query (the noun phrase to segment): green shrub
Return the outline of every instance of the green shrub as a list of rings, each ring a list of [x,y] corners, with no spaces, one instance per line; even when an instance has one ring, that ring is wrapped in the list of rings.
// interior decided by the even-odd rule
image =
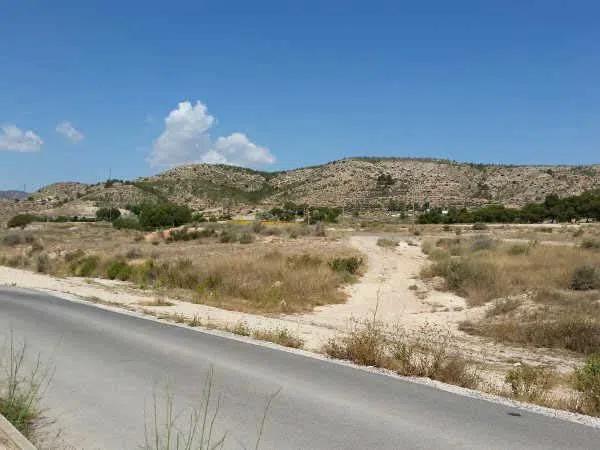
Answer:
[[[131,277],[133,270],[126,262],[122,261],[112,261],[107,268],[107,277],[112,280],[117,279],[122,281],[126,281]]]
[[[117,220],[121,216],[121,212],[118,208],[110,207],[101,208],[96,211],[96,216],[97,220],[106,221],[111,222]]]
[[[510,385],[511,391],[514,397],[531,401],[538,400],[544,396],[548,392],[552,385],[552,373],[548,368],[531,366],[526,364],[520,364],[509,371],[505,378],[505,382]]]
[[[596,354],[588,357],[584,366],[575,370],[575,388],[581,392],[584,402],[584,408],[587,413],[596,415],[600,415],[600,354]]]
[[[72,267],[72,271],[76,276],[83,277],[89,277],[96,273],[98,269],[100,258],[94,255],[84,257],[75,263]]]
[[[136,209],[141,227],[145,229],[153,229],[163,227],[176,227],[191,222],[192,218],[191,210],[186,206],[182,206],[166,202],[153,204],[149,203],[139,205]]]
[[[112,222],[114,228],[119,229],[125,229],[140,230],[141,226],[139,220],[134,217],[123,217],[121,216]]]
[[[194,222],[199,223],[206,222],[207,220],[203,213],[199,212],[193,214],[191,219],[193,223]]]
[[[10,228],[14,228],[19,227],[24,228],[28,225],[36,220],[36,216],[29,214],[18,214],[10,219],[6,225]]]
[[[353,256],[351,257],[340,257],[332,259],[329,263],[330,268],[337,272],[345,272],[354,276],[358,271],[363,262],[362,258]]]
[[[574,290],[585,290],[600,289],[600,271],[597,267],[590,265],[583,265],[575,269],[571,281],[570,288]]]
[[[321,207],[310,209],[310,218],[311,222],[318,222],[335,223],[341,213],[341,209],[339,208]]]

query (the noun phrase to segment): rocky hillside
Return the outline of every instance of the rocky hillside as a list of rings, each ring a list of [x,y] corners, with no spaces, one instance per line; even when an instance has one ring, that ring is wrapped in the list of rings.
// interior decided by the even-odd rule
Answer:
[[[198,209],[223,206],[232,208],[277,205],[289,200],[300,203],[367,208],[385,208],[391,201],[409,204],[413,202],[435,206],[473,206],[496,203],[512,206],[521,206],[527,203],[541,201],[549,194],[555,193],[561,196],[572,195],[600,187],[600,166],[508,166],[472,164],[430,159],[374,158],[351,158],[316,166],[280,172],[261,172],[231,166],[199,164],[178,167],[154,176],[130,181],[113,181],[91,185],[76,183],[59,183],[48,186],[32,195],[32,200],[21,201],[19,205],[10,202],[11,213],[15,209],[31,211],[74,214],[79,210],[86,213],[96,206],[109,205],[123,206],[144,201],[168,200]],[[0,210],[7,206],[9,201],[2,201]]]

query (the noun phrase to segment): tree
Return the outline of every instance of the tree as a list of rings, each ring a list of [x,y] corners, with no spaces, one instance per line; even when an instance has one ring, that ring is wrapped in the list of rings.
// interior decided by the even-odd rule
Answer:
[[[13,217],[8,221],[7,226],[10,228],[14,228],[18,227],[25,228],[29,224],[36,220],[36,216],[29,214],[20,214]]]
[[[96,218],[101,221],[106,221],[113,222],[121,216],[121,213],[119,209],[112,207],[107,207],[105,208],[101,208],[96,211]]]
[[[176,227],[190,222],[192,218],[191,210],[186,206],[182,206],[171,203],[165,203],[147,204],[140,205],[139,210],[139,220],[140,224],[143,228],[148,229],[163,227]]]

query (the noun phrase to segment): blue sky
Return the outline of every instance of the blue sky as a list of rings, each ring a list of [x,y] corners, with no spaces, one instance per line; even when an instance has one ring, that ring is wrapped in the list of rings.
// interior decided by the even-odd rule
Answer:
[[[197,1],[189,2],[41,1],[0,1],[0,190],[28,186],[29,190],[57,180],[97,181],[106,178],[110,167],[114,177],[127,178],[154,173],[186,161],[228,162],[270,169],[292,168],[355,155],[431,156],[479,162],[588,164],[600,161],[600,26],[600,3],[596,1],[358,1]]]

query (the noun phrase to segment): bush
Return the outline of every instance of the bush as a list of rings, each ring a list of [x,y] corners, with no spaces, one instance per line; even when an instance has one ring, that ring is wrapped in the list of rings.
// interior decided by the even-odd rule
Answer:
[[[253,242],[254,241],[254,237],[252,234],[245,232],[247,233],[242,233],[239,238],[239,243],[242,244],[249,244]]]
[[[590,265],[585,265],[578,267],[574,270],[571,281],[570,288],[574,290],[585,290],[600,289],[600,271],[597,267]]]
[[[238,239],[236,234],[233,232],[229,230],[223,230],[220,236],[219,237],[219,242],[224,243],[232,243],[236,241]]]
[[[341,208],[320,207],[318,208],[314,208],[310,210],[310,220],[313,222],[318,222],[335,223],[341,213]]]
[[[111,207],[107,208],[101,208],[96,211],[96,216],[97,220],[103,221],[107,221],[112,222],[116,220],[121,216],[121,212],[118,208]]]
[[[386,338],[383,326],[377,322],[366,321],[364,324],[355,324],[347,336],[340,338],[331,338],[325,345],[323,349],[326,354],[333,358],[351,361],[357,364],[368,366],[381,367],[385,367],[386,354],[387,350],[386,345]]]
[[[49,273],[50,271],[50,260],[48,256],[44,254],[40,254],[37,258],[36,263],[36,271],[39,273]]]
[[[508,372],[505,378],[505,382],[510,385],[511,391],[514,397],[530,401],[540,400],[548,391],[552,386],[552,371],[543,367],[536,367],[525,364],[520,364]]]
[[[473,230],[481,231],[489,229],[488,228],[488,226],[484,223],[474,223],[472,227]]]
[[[204,222],[208,221],[207,220],[203,213],[199,212],[192,214],[192,222],[200,223]]]
[[[155,204],[142,204],[135,210],[139,211],[139,222],[142,228],[147,229],[153,229],[163,227],[176,227],[191,222],[192,218],[191,210],[187,207],[178,205],[171,203],[159,203]]]
[[[331,269],[337,272],[345,272],[351,275],[355,275],[358,271],[363,262],[362,258],[351,256],[353,257],[339,258],[335,258],[330,261],[329,265]]]
[[[3,239],[3,244],[7,246],[15,246],[19,245],[23,243],[23,239],[21,235],[17,234],[7,234]]]
[[[123,281],[128,280],[131,276],[133,271],[131,267],[127,263],[123,261],[114,261],[109,264],[107,270],[107,277],[112,280],[117,279]]]
[[[14,228],[19,227],[24,228],[28,225],[36,220],[36,216],[29,214],[20,214],[13,217],[8,221],[7,226],[10,228]]]
[[[600,415],[600,354],[597,354],[589,356],[584,366],[575,370],[575,388],[581,392],[583,399],[585,412],[596,415]]]
[[[252,337],[256,339],[272,342],[284,346],[294,348],[302,348],[304,344],[304,340],[295,335],[286,328],[278,328],[273,330],[256,330],[252,333]]]
[[[377,245],[381,247],[393,248],[394,247],[398,246],[398,241],[394,239],[384,238],[379,238],[377,241]]]
[[[585,249],[589,249],[596,250],[600,249],[600,240],[598,239],[586,239],[581,243],[581,247]]]
[[[73,273],[77,276],[82,277],[89,277],[96,273],[99,265],[100,260],[99,256],[91,255],[90,256],[86,256],[81,259],[73,264],[71,268]]]
[[[475,239],[474,239],[471,245],[471,250],[474,251],[479,251],[492,249],[496,244],[496,243],[493,239],[486,237],[480,237]]]
[[[457,354],[450,354],[449,349],[449,336],[443,336],[437,330],[423,328],[415,339],[411,339],[400,328],[388,334],[382,322],[374,320],[354,324],[349,333],[344,336],[330,339],[323,347],[323,351],[329,356],[334,358],[348,360],[361,365],[386,368],[406,376],[426,377],[460,386],[473,388],[477,386],[479,378],[475,372],[470,369],[468,361]]]
[[[141,230],[141,226],[138,219],[134,217],[120,217],[112,222],[114,228],[119,229],[124,229]]]

